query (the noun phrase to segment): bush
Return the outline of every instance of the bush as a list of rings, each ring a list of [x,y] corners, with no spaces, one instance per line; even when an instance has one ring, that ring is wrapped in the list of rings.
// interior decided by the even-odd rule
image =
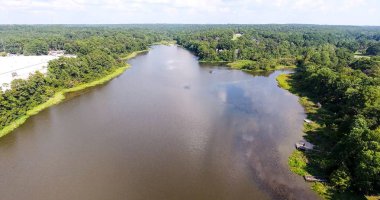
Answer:
[[[347,190],[350,185],[351,181],[351,177],[350,175],[347,167],[343,165],[332,173],[330,177],[331,182],[332,184],[338,191],[343,192]]]

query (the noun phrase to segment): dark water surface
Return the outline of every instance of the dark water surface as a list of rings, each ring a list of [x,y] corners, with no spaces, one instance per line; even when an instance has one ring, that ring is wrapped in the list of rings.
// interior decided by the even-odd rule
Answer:
[[[300,177],[291,174],[287,167],[287,158],[293,149],[294,142],[301,138],[302,121],[305,115],[295,96],[277,87],[275,77],[283,72],[278,71],[268,76],[254,76],[243,72],[220,67],[199,66],[195,57],[187,51],[175,46],[154,46],[151,51],[130,61],[133,67],[109,83],[50,108],[31,118],[13,133],[0,140],[0,200],[68,200],[103,200],[107,199],[150,200],[198,200],[229,199],[234,200],[257,199],[315,199],[316,197]]]

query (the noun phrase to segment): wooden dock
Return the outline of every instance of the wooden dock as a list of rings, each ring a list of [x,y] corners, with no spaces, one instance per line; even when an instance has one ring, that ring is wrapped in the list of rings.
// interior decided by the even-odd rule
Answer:
[[[304,122],[309,123],[307,124],[312,123],[312,121],[308,119],[304,119]]]
[[[305,175],[304,177],[305,181],[310,182],[327,182],[327,180],[323,178],[309,175]]]
[[[296,149],[299,150],[305,151],[309,151],[314,149],[314,145],[308,142],[304,141],[300,141],[296,143],[295,146]]]

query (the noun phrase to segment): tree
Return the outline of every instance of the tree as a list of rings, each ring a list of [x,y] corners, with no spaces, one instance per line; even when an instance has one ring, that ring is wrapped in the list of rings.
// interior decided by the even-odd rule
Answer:
[[[40,40],[32,40],[31,42],[27,43],[24,47],[24,54],[27,55],[47,55],[48,53],[48,46],[47,42]]]
[[[366,50],[366,54],[371,55],[380,55],[380,43],[376,43],[378,44],[375,44],[367,48],[369,49]]]
[[[376,67],[380,66],[380,64],[375,61],[371,59],[364,58],[360,58],[362,59],[359,59],[350,64],[349,66],[354,69],[360,70],[364,72],[364,71],[374,69]]]
[[[348,188],[349,182],[358,191],[365,193],[370,193],[380,189],[380,138],[379,131],[373,131],[368,128],[365,118],[362,116],[357,116],[352,125],[351,131],[344,136],[333,151],[334,154],[339,163],[343,163],[347,168],[340,168],[331,174],[331,180],[339,190]],[[350,178],[350,174],[352,174],[352,179]]]
[[[347,190],[350,187],[351,183],[351,176],[350,176],[348,168],[344,165],[343,165],[340,167],[331,174],[330,179],[333,186],[341,192],[343,192]]]

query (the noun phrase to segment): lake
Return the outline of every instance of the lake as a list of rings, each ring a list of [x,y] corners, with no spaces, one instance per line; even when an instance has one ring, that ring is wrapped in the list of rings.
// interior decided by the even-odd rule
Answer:
[[[157,199],[161,200],[262,199],[318,199],[301,177],[290,173],[287,164],[287,158],[294,149],[294,143],[302,138],[303,121],[305,114],[296,96],[278,87],[275,79],[278,74],[291,72],[283,71],[261,74],[250,74],[220,66],[199,65],[197,58],[188,51],[176,46],[160,46],[152,46],[150,51],[129,61],[132,67],[123,74],[106,84],[86,91],[79,95],[73,95],[64,102],[45,110],[39,114],[30,118],[26,123],[7,136],[0,139],[0,198],[6,200],[21,199],[56,200],[65,199],[95,200],[114,199],[147,200]]]

